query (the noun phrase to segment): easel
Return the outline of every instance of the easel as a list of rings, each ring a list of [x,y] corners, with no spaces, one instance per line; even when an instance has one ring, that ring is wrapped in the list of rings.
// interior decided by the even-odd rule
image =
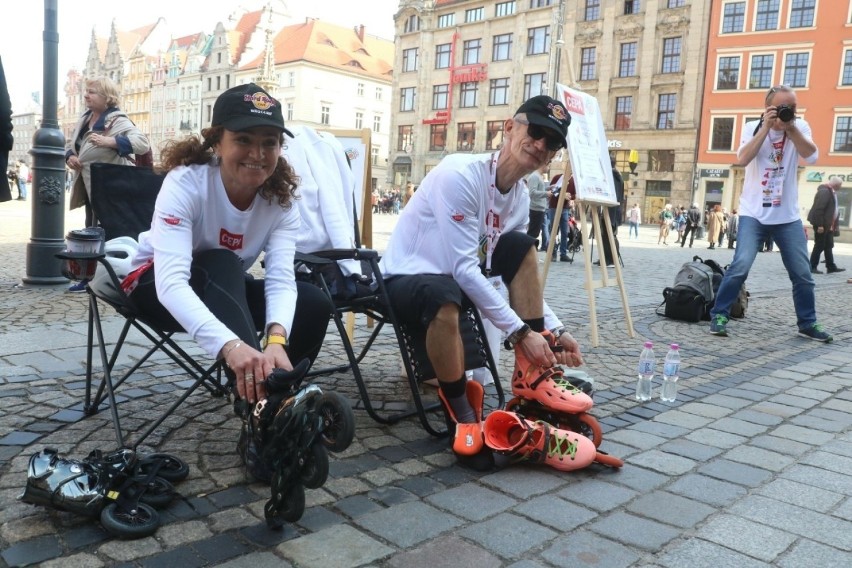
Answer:
[[[593,269],[587,226],[587,217],[591,217],[592,229],[598,243],[603,243],[600,222],[602,216],[610,244],[615,248],[615,240],[608,212],[609,205],[583,201],[576,201],[579,210],[585,280],[584,286],[588,294],[592,347],[599,347],[599,340],[596,311],[595,289],[613,286],[619,287],[629,337],[634,338],[635,334],[620,262],[614,263],[616,276],[613,282],[609,276],[603,256],[599,251],[601,280],[594,280]],[[553,221],[543,271],[543,282],[546,282],[553,253],[559,220],[562,212],[569,179],[571,175],[571,166],[569,161],[565,159],[565,167],[563,172],[561,188]],[[604,215],[598,215],[598,207],[604,207]]]

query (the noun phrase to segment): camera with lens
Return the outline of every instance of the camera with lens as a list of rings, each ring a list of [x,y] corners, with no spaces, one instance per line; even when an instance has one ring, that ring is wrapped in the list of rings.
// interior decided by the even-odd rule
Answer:
[[[777,117],[782,121],[786,123],[791,121],[795,119],[795,111],[793,107],[789,105],[780,105],[776,107]]]

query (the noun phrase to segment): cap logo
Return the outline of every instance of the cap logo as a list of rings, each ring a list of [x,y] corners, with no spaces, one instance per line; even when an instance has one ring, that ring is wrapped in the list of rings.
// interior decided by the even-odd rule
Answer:
[[[552,114],[557,120],[562,121],[566,121],[566,113],[564,109],[561,105],[550,103],[548,106]]]
[[[244,95],[244,101],[251,102],[253,106],[259,110],[265,111],[275,106],[276,106],[276,101],[261,91],[250,95],[248,94]]]

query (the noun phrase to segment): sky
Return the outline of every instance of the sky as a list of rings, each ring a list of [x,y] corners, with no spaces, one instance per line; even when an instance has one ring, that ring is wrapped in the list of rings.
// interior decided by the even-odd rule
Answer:
[[[113,19],[119,29],[133,29],[156,22],[162,16],[176,37],[202,31],[211,34],[217,22],[226,20],[228,15],[237,8],[243,7],[251,11],[262,8],[267,0],[145,0],[130,2],[126,0],[57,0],[57,25],[59,36],[59,102],[67,72],[71,67],[84,68],[93,27],[97,35],[108,37]],[[4,0],[2,9],[6,23],[0,37],[0,53],[15,113],[28,103],[33,92],[43,90],[43,54],[44,0]],[[367,3],[348,0],[273,0],[273,4],[285,4],[293,16],[301,19],[310,16],[348,27],[364,24],[367,33],[393,40],[393,16],[398,8],[399,0],[371,0]]]

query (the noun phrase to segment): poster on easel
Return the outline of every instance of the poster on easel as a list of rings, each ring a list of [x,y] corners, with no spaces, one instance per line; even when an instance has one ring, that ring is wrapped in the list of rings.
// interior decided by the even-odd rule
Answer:
[[[570,88],[561,84],[557,84],[557,99],[564,104],[571,116],[571,122],[568,131],[567,138],[570,163],[576,190],[576,199],[584,202],[617,206],[619,203],[616,196],[605,130],[598,102],[593,96]]]
[[[361,244],[369,248],[372,248],[372,236],[371,177],[371,130],[366,128],[359,130],[338,130],[332,129],[322,130],[335,136],[343,147],[348,159],[356,182],[355,193],[355,213],[358,224]]]

